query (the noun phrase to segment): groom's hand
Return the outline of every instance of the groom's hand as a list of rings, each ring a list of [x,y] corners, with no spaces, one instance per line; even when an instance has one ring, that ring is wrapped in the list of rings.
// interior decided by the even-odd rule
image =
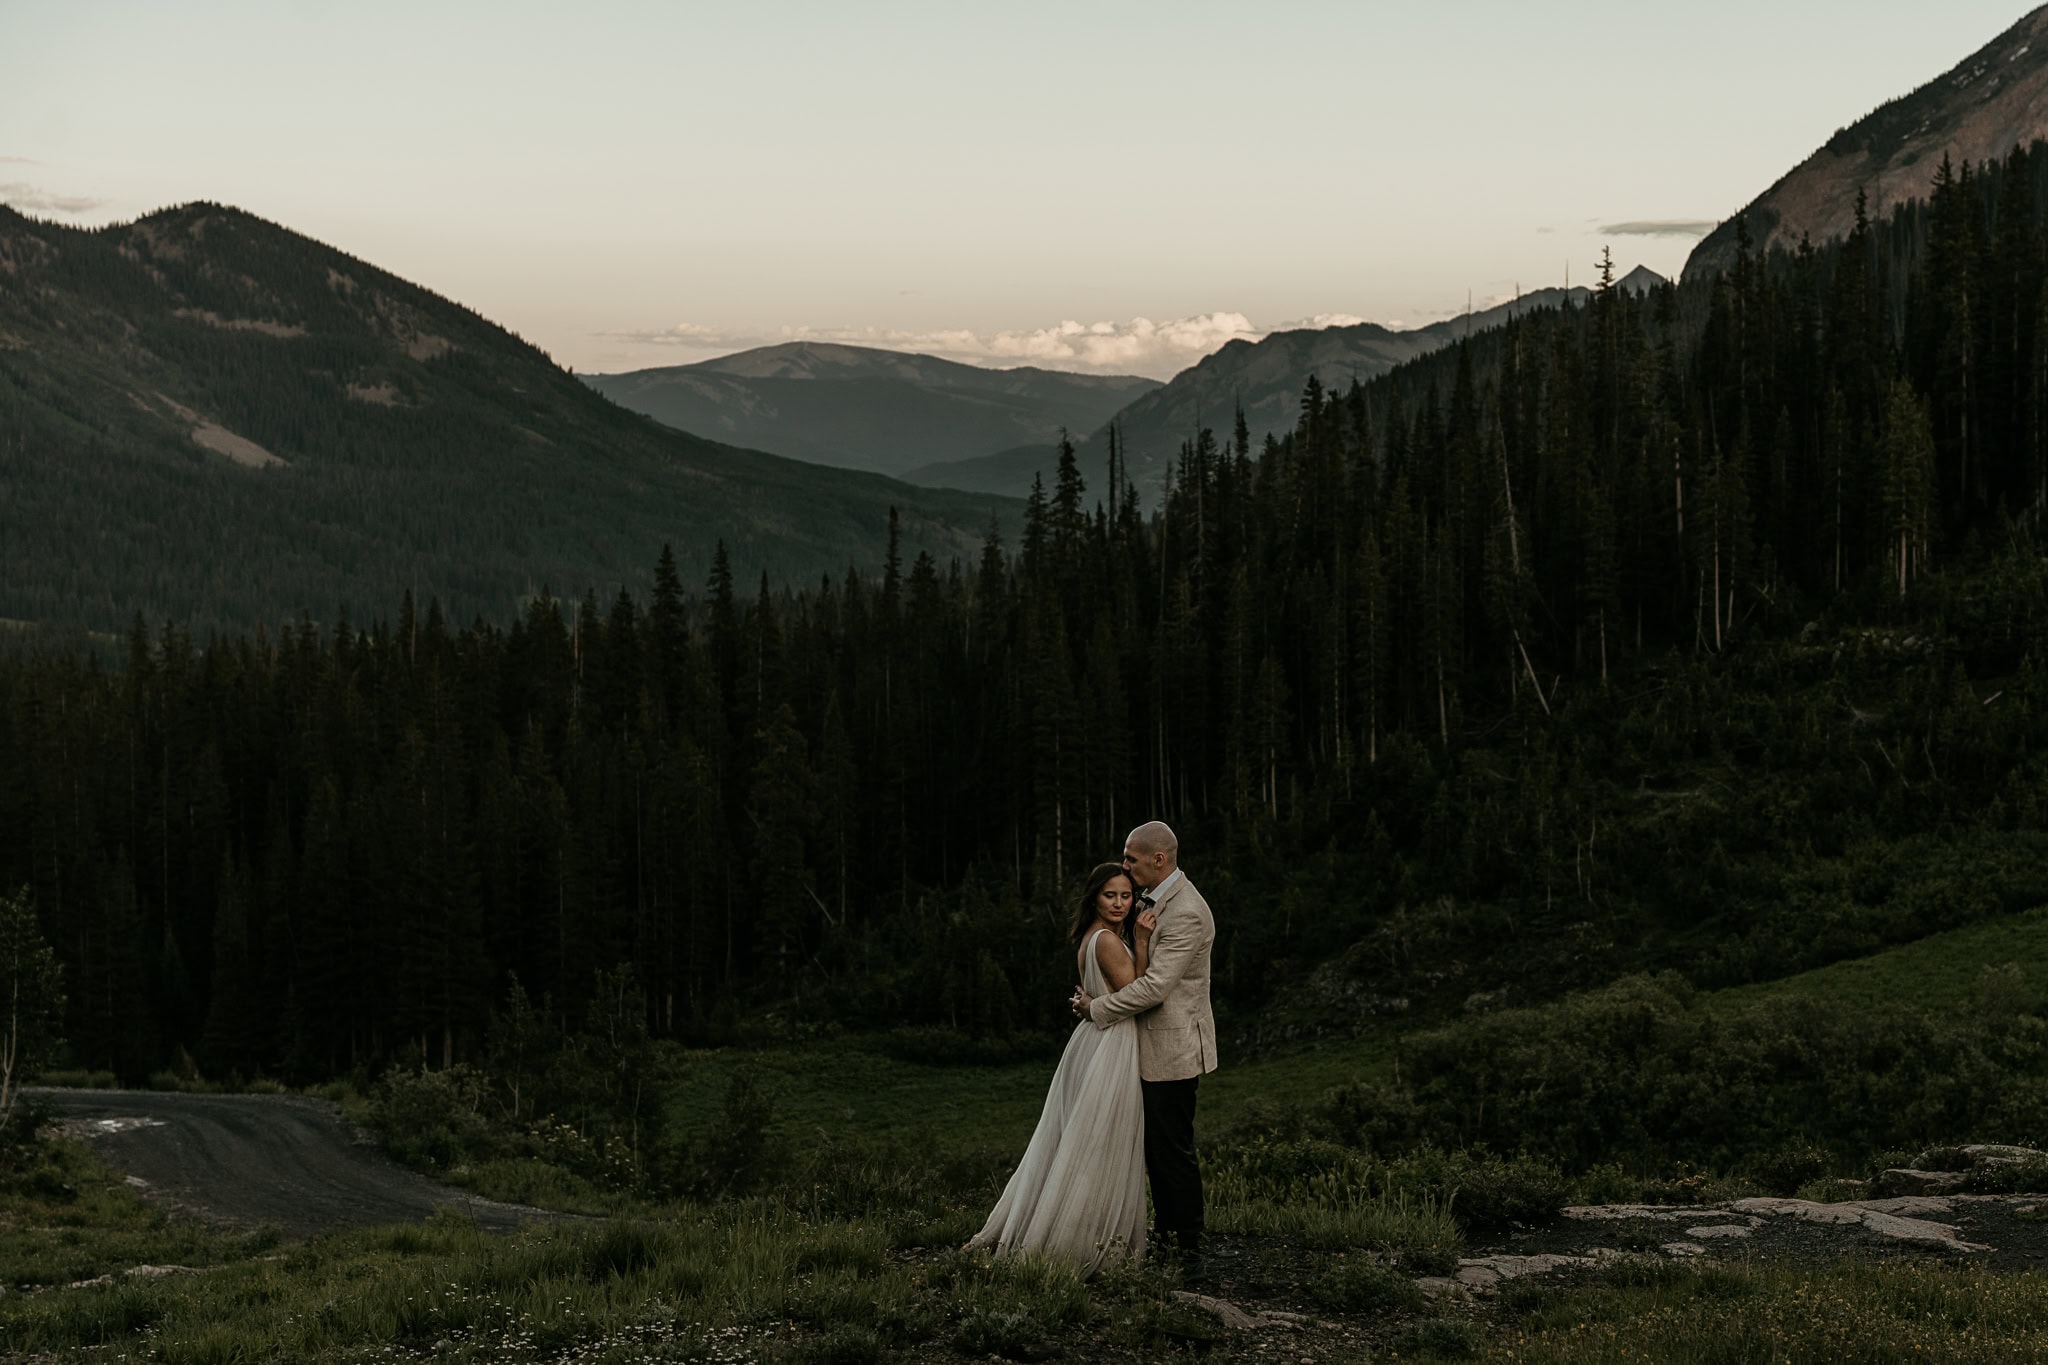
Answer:
[[[1085,990],[1077,988],[1070,1000],[1070,1006],[1074,1015],[1078,1019],[1088,1018],[1092,999]]]

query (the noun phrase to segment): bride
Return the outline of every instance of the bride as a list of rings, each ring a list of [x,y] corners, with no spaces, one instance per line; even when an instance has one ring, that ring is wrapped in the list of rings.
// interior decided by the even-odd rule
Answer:
[[[1137,1020],[1130,1016],[1103,1030],[1084,1018],[1073,1031],[1052,1081],[1040,1121],[1017,1168],[982,1229],[966,1247],[993,1246],[997,1255],[1031,1252],[1068,1259],[1089,1276],[1116,1254],[1142,1262],[1145,1246],[1145,1187],[1143,1106],[1139,1081]],[[1119,863],[1103,863],[1091,872],[1079,903],[1072,935],[1082,987],[1092,996],[1106,995],[1128,984],[1145,971],[1155,915],[1148,909],[1133,919],[1134,883]]]

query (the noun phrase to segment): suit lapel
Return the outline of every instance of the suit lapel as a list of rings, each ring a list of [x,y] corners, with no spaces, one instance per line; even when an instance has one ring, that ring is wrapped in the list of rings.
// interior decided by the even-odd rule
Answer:
[[[1167,912],[1168,908],[1189,884],[1188,877],[1183,873],[1166,895],[1154,902],[1156,911],[1162,918]]]

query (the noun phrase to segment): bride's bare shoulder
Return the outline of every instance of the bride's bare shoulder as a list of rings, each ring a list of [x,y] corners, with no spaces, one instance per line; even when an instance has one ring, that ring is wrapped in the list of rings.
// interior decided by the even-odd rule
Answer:
[[[1114,962],[1130,961],[1130,949],[1117,934],[1104,930],[1096,933],[1093,939],[1094,952],[1098,962],[1106,967]]]

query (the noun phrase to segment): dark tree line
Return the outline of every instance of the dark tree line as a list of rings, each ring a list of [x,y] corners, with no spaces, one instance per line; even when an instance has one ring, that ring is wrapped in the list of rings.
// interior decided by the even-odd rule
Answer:
[[[1254,1006],[1277,974],[1341,949],[1379,915],[1432,894],[1590,900],[1601,835],[1582,794],[1613,736],[1649,714],[1617,677],[1679,668],[1643,724],[1678,751],[1727,721],[1704,666],[1816,620],[1875,621],[1955,607],[1928,578],[2034,535],[2043,503],[2048,297],[2047,156],[2039,146],[1981,170],[1941,168],[1928,198],[1831,245],[1761,259],[1744,244],[1732,269],[1708,283],[1630,296],[1604,280],[1587,307],[1534,312],[1372,384],[1335,392],[1309,382],[1294,430],[1255,446],[1246,427],[1189,441],[1158,510],[1146,515],[1116,451],[1093,488],[1068,448],[1011,546],[992,533],[975,563],[904,560],[893,523],[886,562],[794,592],[738,582],[722,547],[700,588],[664,552],[648,594],[533,600],[515,622],[456,624],[409,597],[392,620],[198,641],[137,622],[116,665],[83,653],[41,653],[0,668],[0,886],[27,882],[71,982],[68,1039],[79,1063],[142,1073],[184,1048],[210,1068],[328,1074],[419,1044],[437,1061],[470,1055],[514,977],[529,998],[580,1013],[603,973],[629,965],[658,1035],[718,1036],[744,1018],[1001,1033],[1055,1022],[1065,886],[1145,817],[1173,819],[1264,912],[1221,963],[1225,1001]],[[1953,742],[1979,769],[1949,788],[1958,802],[2007,781],[2005,722],[1957,712]],[[2023,666],[2039,622],[1979,624],[1977,668]],[[1302,917],[1244,870],[1329,897],[1334,913]],[[1946,672],[1910,683],[1923,715],[1947,716],[1960,684]],[[1826,747],[1794,733],[1773,744],[1803,757]],[[1869,818],[1911,821],[1896,802]]]

